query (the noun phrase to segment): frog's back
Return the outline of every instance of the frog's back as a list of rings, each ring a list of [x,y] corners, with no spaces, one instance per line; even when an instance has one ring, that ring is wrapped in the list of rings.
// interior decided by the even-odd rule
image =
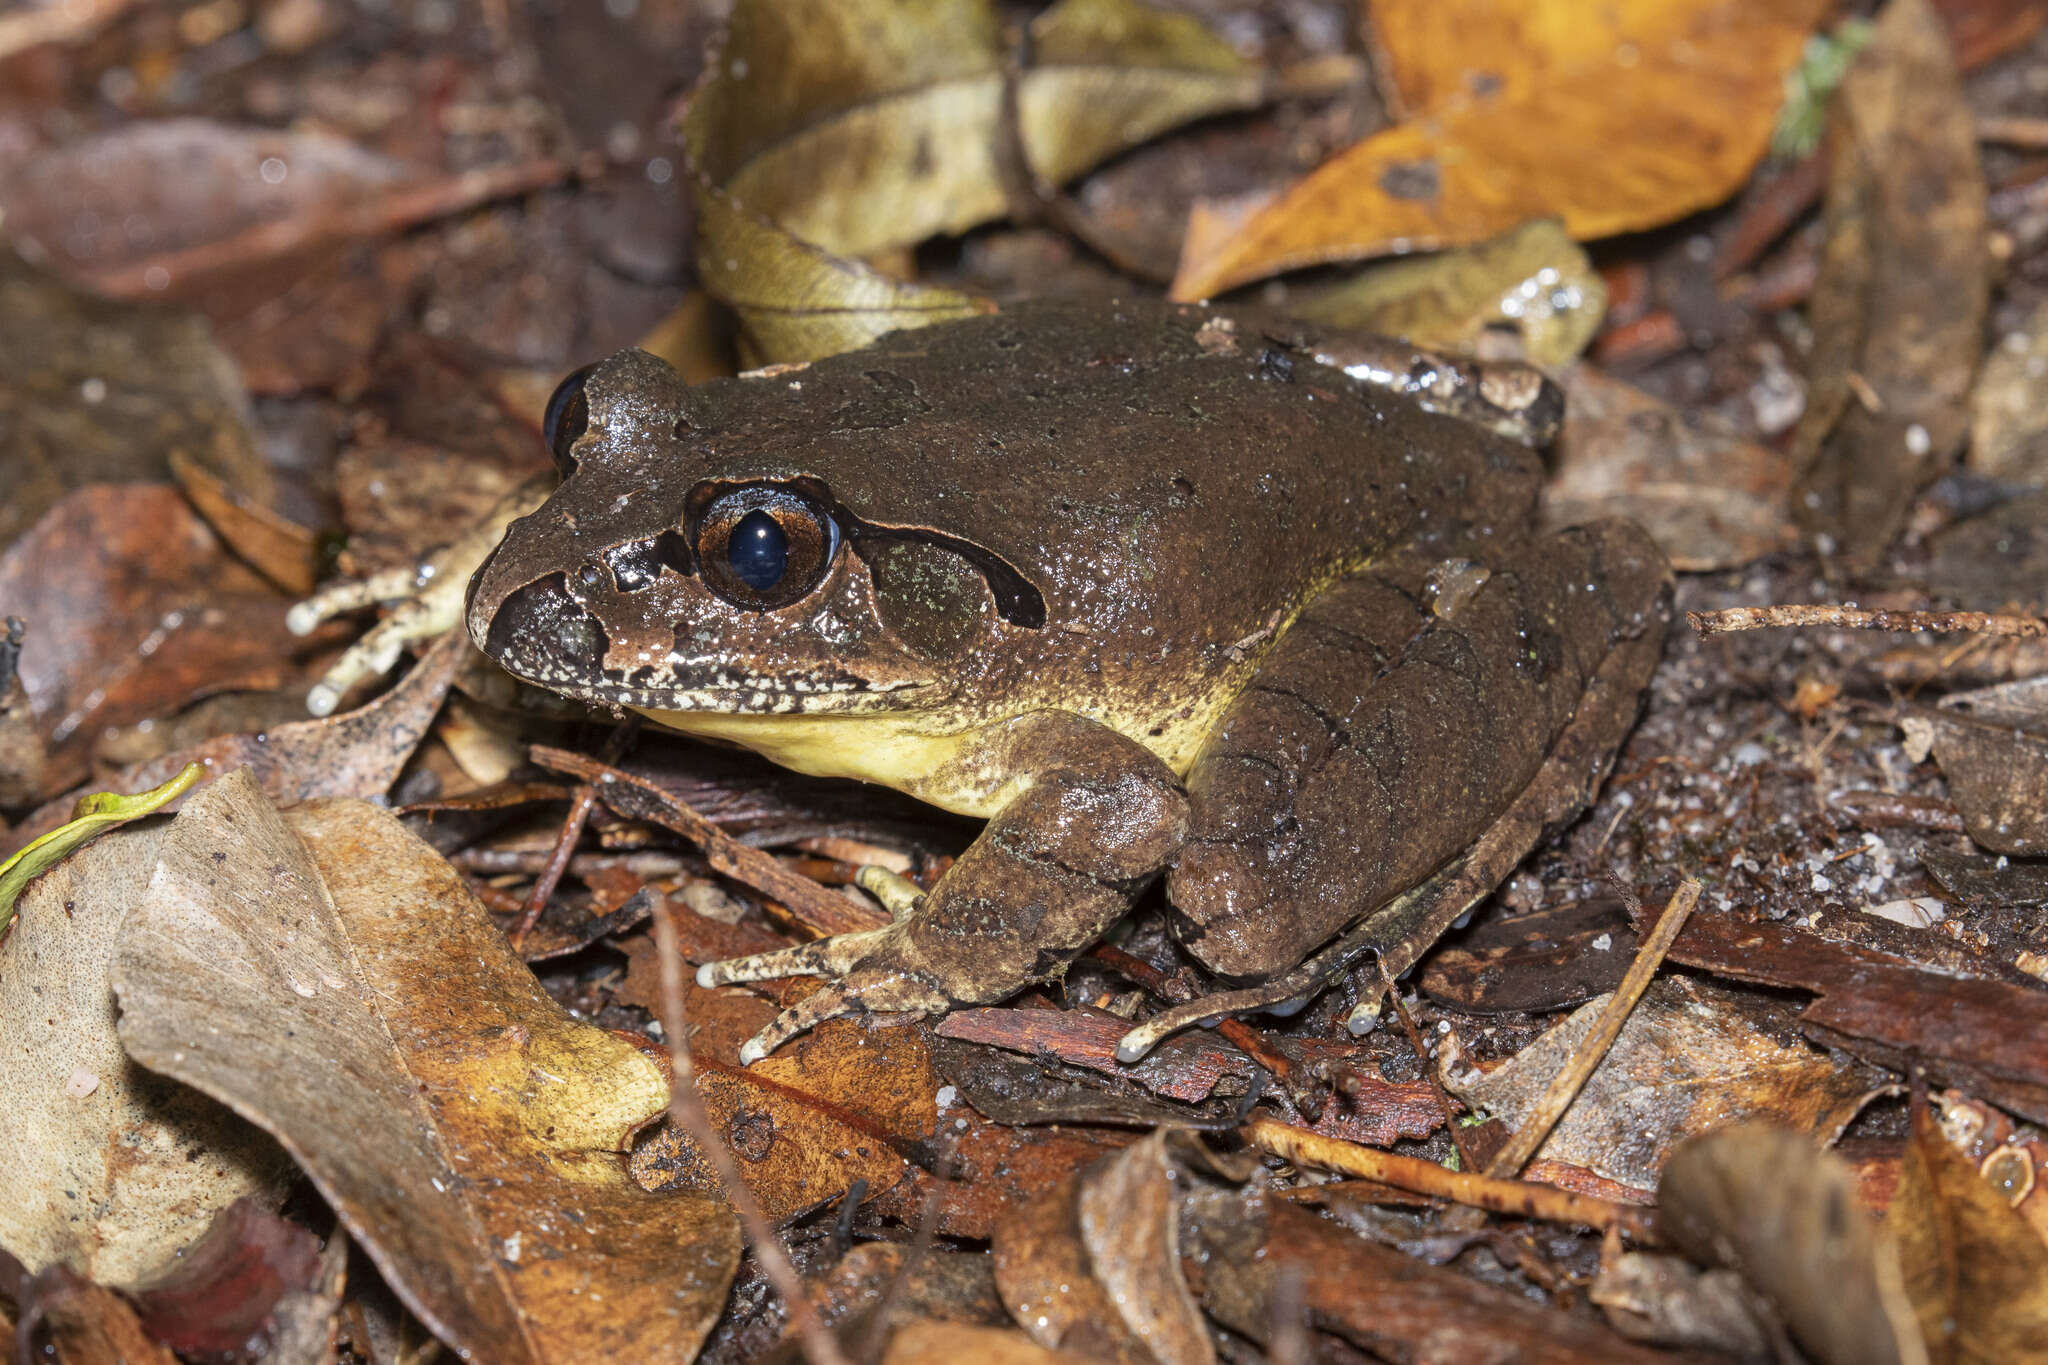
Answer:
[[[852,513],[878,524],[928,526],[986,547],[1042,589],[1053,627],[1169,651],[1225,645],[1268,629],[1333,578],[1395,547],[1484,526],[1523,524],[1533,503],[1541,470],[1529,451],[1313,364],[1210,308],[1150,302],[1037,301],[997,314],[893,335],[862,351],[825,360],[791,375],[716,384],[692,393],[712,463],[764,480],[804,473],[823,479]],[[762,406],[747,391],[760,383],[786,383],[791,401]]]

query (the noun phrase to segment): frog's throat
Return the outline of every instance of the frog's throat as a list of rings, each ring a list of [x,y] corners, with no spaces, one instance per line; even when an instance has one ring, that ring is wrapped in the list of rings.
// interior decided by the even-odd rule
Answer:
[[[990,818],[999,807],[986,776],[969,774],[959,760],[979,731],[976,726],[935,731],[929,718],[913,713],[794,713],[676,710],[635,706],[635,710],[667,728],[744,746],[791,770],[817,776],[854,778],[900,789],[930,804],[970,817]]]
[[[779,713],[679,710],[656,706],[631,707],[662,726],[754,750],[777,764],[809,775],[850,778],[886,785],[950,812],[976,818],[992,818],[1009,797],[1020,774],[986,767],[984,741],[990,732],[1030,712],[1066,709],[1045,703],[988,711],[970,711],[956,706],[863,713]],[[1135,710],[1128,715],[1109,709],[1074,713],[1125,735],[1158,755],[1175,773],[1186,773],[1228,696],[1220,693],[1206,697],[1203,704],[1179,708],[1167,721]]]

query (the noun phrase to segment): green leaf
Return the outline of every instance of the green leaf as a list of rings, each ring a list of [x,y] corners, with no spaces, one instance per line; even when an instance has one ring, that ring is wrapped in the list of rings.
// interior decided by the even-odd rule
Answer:
[[[204,764],[190,763],[167,782],[134,796],[108,792],[90,794],[79,799],[69,822],[24,846],[0,865],[0,936],[11,926],[17,900],[27,883],[106,830],[155,812],[187,791],[204,772]]]

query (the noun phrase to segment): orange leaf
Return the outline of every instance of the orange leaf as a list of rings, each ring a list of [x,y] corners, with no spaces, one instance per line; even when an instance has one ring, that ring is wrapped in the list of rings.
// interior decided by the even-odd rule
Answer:
[[[1253,279],[1304,265],[1475,242],[1537,217],[1556,216],[1580,240],[1648,228],[1720,201],[1741,185],[1763,154],[1782,98],[1782,78],[1827,6],[1820,0],[1628,0],[1593,8],[1573,0],[1432,0],[1427,4],[1375,5],[1370,12],[1394,92],[1410,118],[1351,147],[1249,219],[1239,230],[1185,254],[1171,294],[1182,300],[1208,297]]]

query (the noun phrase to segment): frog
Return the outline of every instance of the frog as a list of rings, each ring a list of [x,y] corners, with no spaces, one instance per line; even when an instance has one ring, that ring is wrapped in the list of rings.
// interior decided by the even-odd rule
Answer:
[[[1050,300],[892,334],[859,351],[691,386],[653,354],[628,349],[567,379],[550,402],[545,434],[561,481],[537,508],[514,521],[468,583],[465,624],[481,651],[522,682],[714,742],[743,746],[797,772],[876,783],[986,825],[928,890],[874,868],[859,877],[892,917],[884,926],[700,967],[707,988],[807,974],[825,979],[743,1046],[747,1064],[830,1018],[940,1014],[1053,981],[1161,881],[1168,927],[1183,950],[1241,1000],[1284,1010],[1334,976],[1332,951],[1376,953],[1389,982],[1508,874],[1539,840],[1583,812],[1635,721],[1671,615],[1671,571],[1649,535],[1625,520],[1538,531],[1542,457],[1527,446],[1352,378],[1308,345],[1202,304]],[[1119,1049],[1131,1061],[1158,1039],[1158,1027]]]

